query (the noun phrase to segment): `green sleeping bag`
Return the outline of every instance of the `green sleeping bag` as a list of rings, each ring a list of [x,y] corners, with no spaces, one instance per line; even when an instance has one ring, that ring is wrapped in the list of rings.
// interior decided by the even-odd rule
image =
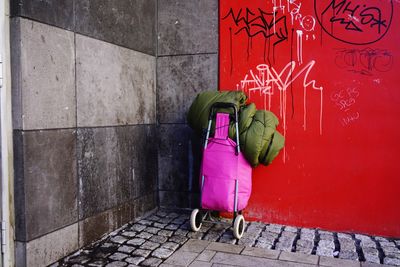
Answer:
[[[239,113],[239,134],[241,150],[250,164],[254,167],[260,164],[269,165],[283,147],[284,145],[284,137],[275,129],[279,123],[277,117],[271,112],[263,110],[257,110],[254,103],[246,105],[247,97],[242,91],[208,91],[199,94],[193,102],[188,113],[188,125],[200,135],[207,130],[210,107],[217,102],[233,103],[238,107]],[[236,141],[235,134],[235,128],[233,122],[231,122],[229,133],[229,137]],[[231,113],[233,110],[224,110],[222,109],[217,112],[222,112]]]

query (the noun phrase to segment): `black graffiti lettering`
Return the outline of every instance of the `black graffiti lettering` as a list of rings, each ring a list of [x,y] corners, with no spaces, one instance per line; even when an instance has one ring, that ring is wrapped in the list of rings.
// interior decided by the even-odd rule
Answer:
[[[335,0],[331,1],[329,5],[323,10],[322,14],[324,14],[329,10],[333,9],[335,13],[335,15],[338,15],[341,11],[346,1],[347,0],[344,0],[340,2],[337,5]]]
[[[368,7],[367,8],[365,4],[362,9],[360,5],[354,5],[351,1],[345,0],[339,2],[338,4],[336,0],[332,0],[322,13],[323,17],[328,11],[333,10],[335,14],[328,20],[333,23],[338,22],[344,25],[346,30],[351,30],[363,32],[362,28],[366,25],[371,27],[377,26],[377,32],[381,34],[381,27],[387,28],[386,20],[383,21],[381,11],[378,7]],[[358,27],[357,24],[361,24]]]
[[[279,16],[278,11],[271,12],[267,12],[259,8],[257,11],[253,11],[247,8],[246,8],[244,13],[241,7],[236,14],[232,8],[229,11],[222,19],[223,20],[231,18],[237,28],[233,34],[237,35],[244,32],[249,38],[261,35],[265,39],[269,39],[273,37],[278,39],[274,41],[274,45],[288,39],[288,33],[286,21],[286,16]]]
[[[384,72],[388,71],[392,68],[393,62],[393,58],[392,54],[388,51],[383,49],[376,49],[367,48],[363,49],[343,49],[339,50],[336,54],[335,62],[338,67],[347,69],[348,71],[365,75],[372,76],[374,72]]]
[[[347,20],[342,18],[338,18],[332,17],[330,20],[330,22],[340,22],[338,23],[346,25],[345,28],[347,30],[352,30],[362,32],[362,30],[352,21],[347,21]]]
[[[362,16],[361,21],[362,24],[368,24],[372,22],[372,21],[376,21],[373,14],[367,13],[366,12],[370,10],[368,9],[364,10],[359,14]],[[379,13],[379,10],[378,11]]]
[[[356,5],[356,6],[352,8],[354,9],[348,8],[351,6],[351,2],[347,3],[347,4],[344,10],[343,11],[344,15],[346,12],[350,13],[351,16],[354,16],[355,15],[357,10],[360,6],[361,5]]]
[[[369,23],[371,27],[377,26],[378,28],[378,33],[381,33],[381,26],[387,28],[387,25],[386,20],[382,20],[382,16],[381,11],[380,9],[373,7],[372,7],[364,9],[361,13],[360,11],[361,21],[361,23],[364,25],[368,25]]]
[[[363,0],[332,0],[326,1],[314,0],[314,9],[316,14],[317,22],[321,25],[321,29],[329,35],[336,39],[350,44],[361,45],[371,44],[380,40],[386,35],[390,27],[393,17],[394,5],[392,0],[371,2]]]
[[[238,12],[236,16],[235,15],[235,14],[232,8],[231,8],[227,14],[227,15],[222,18],[222,20],[224,20],[231,16],[236,25],[237,26],[238,26],[240,22],[244,22],[248,27],[249,23],[249,15],[253,15],[254,16],[255,14],[251,12],[247,7],[246,10],[246,14],[244,18],[242,15],[242,7]],[[252,22],[251,20],[250,23]]]

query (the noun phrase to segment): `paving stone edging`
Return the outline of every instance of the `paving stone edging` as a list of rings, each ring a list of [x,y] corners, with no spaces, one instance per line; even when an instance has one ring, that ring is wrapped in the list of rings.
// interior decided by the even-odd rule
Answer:
[[[238,241],[234,239],[228,225],[203,223],[200,232],[190,232],[189,215],[185,213],[168,212],[161,210],[138,221],[127,225],[113,232],[101,240],[52,265],[52,267],[71,266],[77,267],[82,266],[159,266],[167,259],[175,256],[176,251],[183,249],[194,240],[201,240],[209,245],[212,240],[218,244],[235,244],[237,248],[252,248],[260,254],[259,250],[279,252],[282,257],[296,257],[300,258],[308,256],[316,257],[325,261],[345,260],[355,262],[364,262],[379,264],[400,265],[400,240],[394,240],[381,237],[373,237],[357,234],[336,233],[314,229],[298,228],[273,224],[268,224],[253,222],[247,224],[243,238]],[[300,252],[294,254],[289,252]]]

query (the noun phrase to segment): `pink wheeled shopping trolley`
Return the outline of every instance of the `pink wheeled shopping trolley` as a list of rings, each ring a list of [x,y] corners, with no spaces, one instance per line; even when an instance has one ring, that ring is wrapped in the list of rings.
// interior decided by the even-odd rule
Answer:
[[[245,222],[241,211],[246,207],[251,193],[251,180],[252,168],[240,151],[238,121],[238,114],[236,106],[231,103],[216,103],[211,107],[210,112],[207,132],[204,144],[203,156],[200,177],[201,209],[193,209],[190,220],[192,231],[199,231],[203,221],[210,217],[210,211],[234,212],[233,229],[234,238],[240,239],[243,235]],[[228,135],[231,118],[234,120],[236,131],[236,142],[229,138]],[[228,113],[216,112],[217,109],[234,110],[233,114]],[[215,118],[215,125],[214,136],[210,137],[213,119]]]

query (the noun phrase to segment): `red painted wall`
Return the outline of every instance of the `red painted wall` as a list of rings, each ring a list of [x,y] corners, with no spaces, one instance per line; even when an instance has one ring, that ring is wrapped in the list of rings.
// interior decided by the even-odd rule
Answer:
[[[247,218],[269,222],[342,231],[360,232],[377,235],[400,237],[400,72],[399,2],[395,1],[362,0],[320,0],[316,1],[282,0],[263,1],[259,0],[220,0],[220,90],[244,90],[259,109],[272,110],[280,119],[279,131],[286,136],[286,147],[269,167],[261,166],[254,170],[252,198],[246,212]]]

